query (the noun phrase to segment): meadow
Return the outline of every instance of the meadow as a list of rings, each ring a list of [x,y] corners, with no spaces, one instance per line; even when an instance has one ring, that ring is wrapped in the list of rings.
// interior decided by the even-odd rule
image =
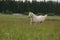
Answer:
[[[32,24],[34,25],[29,24],[30,19],[26,16],[14,15],[0,15],[0,40],[60,40],[60,16],[48,16],[48,17],[43,24],[38,23]]]

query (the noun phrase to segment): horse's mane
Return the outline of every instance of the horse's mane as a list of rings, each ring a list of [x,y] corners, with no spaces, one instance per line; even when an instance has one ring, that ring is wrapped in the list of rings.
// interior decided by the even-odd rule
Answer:
[[[28,12],[30,13],[35,16],[37,16],[32,12]]]

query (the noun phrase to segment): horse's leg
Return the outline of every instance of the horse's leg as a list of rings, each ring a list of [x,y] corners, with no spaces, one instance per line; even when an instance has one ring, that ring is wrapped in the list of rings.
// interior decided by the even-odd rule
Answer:
[[[44,23],[42,22],[41,20],[40,24]]]
[[[34,23],[32,19],[30,22],[30,24],[34,24],[35,22]]]
[[[31,20],[30,23],[31,24],[32,24]]]
[[[32,24],[33,23],[31,18],[30,24]]]

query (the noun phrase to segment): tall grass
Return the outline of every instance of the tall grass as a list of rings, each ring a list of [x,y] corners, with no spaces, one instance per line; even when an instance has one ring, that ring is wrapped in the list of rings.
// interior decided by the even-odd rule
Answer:
[[[52,17],[49,16],[47,20],[42,24],[38,23],[36,23],[32,25],[29,24],[29,20],[30,21],[28,17],[26,16],[17,16],[13,15],[15,16],[11,15],[0,15],[0,40],[60,40],[60,18],[59,20],[60,17],[59,17],[54,16],[56,17],[52,16],[54,17],[50,16]],[[57,18],[58,18],[58,19],[57,20]],[[56,20],[55,21],[55,19],[56,19]]]

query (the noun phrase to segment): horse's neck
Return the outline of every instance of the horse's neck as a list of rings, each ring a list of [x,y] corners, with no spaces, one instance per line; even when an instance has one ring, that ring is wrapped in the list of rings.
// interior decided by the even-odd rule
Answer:
[[[36,19],[37,16],[34,14],[32,14],[31,20]]]
[[[33,13],[33,18],[36,18],[38,16],[34,14]]]
[[[34,13],[33,16],[36,16]]]

